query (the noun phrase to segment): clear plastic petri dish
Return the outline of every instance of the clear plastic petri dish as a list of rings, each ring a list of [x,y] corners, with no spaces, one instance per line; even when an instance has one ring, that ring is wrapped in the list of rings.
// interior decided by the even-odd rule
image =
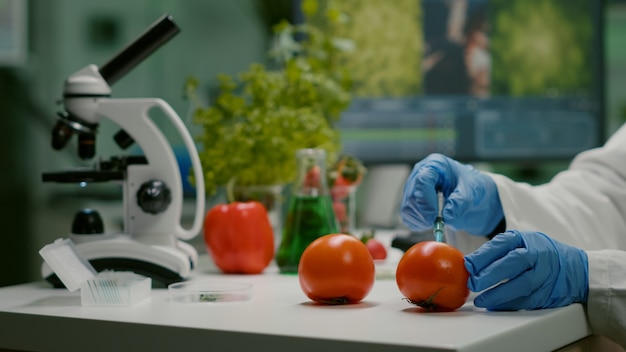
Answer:
[[[189,281],[175,283],[168,286],[171,301],[182,303],[222,303],[246,301],[252,299],[252,285],[247,283],[223,282],[209,280]]]

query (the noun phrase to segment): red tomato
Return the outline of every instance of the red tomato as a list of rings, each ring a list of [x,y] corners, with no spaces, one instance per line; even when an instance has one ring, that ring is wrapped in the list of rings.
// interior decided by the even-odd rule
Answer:
[[[358,239],[353,236],[344,234],[329,234],[314,240],[304,251],[300,259],[298,270],[299,281],[301,288],[308,298],[319,303],[330,304],[358,303],[368,295],[373,286],[375,278],[375,267],[371,256],[365,245]]]
[[[330,190],[331,196],[333,200],[338,201],[345,199],[349,194],[351,190],[351,186],[348,181],[341,176],[338,176],[335,180]]]
[[[207,249],[216,265],[225,273],[257,274],[263,271],[274,257],[274,237],[266,209],[260,202],[252,201],[250,202],[235,202],[228,204],[220,204],[215,206],[208,212],[204,222],[204,238]]]
[[[374,260],[382,260],[386,259],[387,255],[387,253],[386,249],[382,243],[377,240],[373,238],[371,238],[367,240],[366,245],[371,255]]]
[[[399,289],[408,301],[430,311],[451,311],[459,308],[465,303],[469,295],[469,290],[467,286],[467,282],[469,275],[464,265],[464,256],[459,250],[445,243],[432,241],[418,242],[406,251],[398,264],[396,271],[396,281]]]
[[[335,215],[337,219],[340,223],[347,221],[347,212],[346,205],[343,203],[339,201],[334,201],[333,204],[333,208]]]
[[[308,170],[305,176],[304,185],[306,187],[310,187],[319,188],[321,185],[321,171],[319,166],[315,165]]]
[[[361,182],[366,169],[360,161],[356,158],[352,156],[346,155],[342,155],[339,159],[335,164],[333,168],[336,173],[336,177],[333,185],[357,185]]]

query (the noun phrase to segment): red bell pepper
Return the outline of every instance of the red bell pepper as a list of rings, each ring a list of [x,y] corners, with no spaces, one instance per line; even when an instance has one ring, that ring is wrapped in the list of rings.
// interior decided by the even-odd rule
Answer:
[[[249,202],[233,202],[229,204],[220,204],[213,207],[207,214],[204,221],[204,238],[207,249],[217,267],[225,273],[257,274],[262,272],[268,265],[274,257],[274,236],[265,207],[260,202],[253,201]]]

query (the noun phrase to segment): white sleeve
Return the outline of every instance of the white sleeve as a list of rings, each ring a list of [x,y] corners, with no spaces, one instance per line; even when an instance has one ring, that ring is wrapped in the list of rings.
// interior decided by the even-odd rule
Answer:
[[[568,169],[558,174],[549,183],[538,186],[515,182],[501,175],[491,174],[497,185],[500,198],[504,211],[507,229],[516,229],[524,231],[541,231],[560,241],[587,250],[589,261],[589,291],[587,307],[587,313],[592,330],[597,334],[607,336],[626,349],[626,124],[602,147],[590,150],[577,156]]]
[[[604,250],[602,251],[591,251],[587,252],[589,260],[589,292],[587,306],[587,314],[592,330],[595,334],[606,336],[626,349],[626,252],[617,250]]]
[[[568,169],[558,174],[547,184],[536,186],[516,182],[502,175],[490,174],[496,183],[505,215],[507,229],[530,230],[541,231],[562,242],[587,250],[607,249],[608,248],[626,250],[626,124],[603,147],[590,150],[577,156]]]

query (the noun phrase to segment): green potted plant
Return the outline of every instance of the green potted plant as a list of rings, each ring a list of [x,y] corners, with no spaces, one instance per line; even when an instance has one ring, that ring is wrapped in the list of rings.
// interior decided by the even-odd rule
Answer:
[[[208,106],[203,106],[195,93],[200,82],[195,78],[188,79],[186,86],[187,95],[195,105],[193,122],[202,126],[203,133],[197,138],[200,143],[199,154],[203,167],[206,191],[208,196],[214,195],[219,188],[229,183],[238,187],[251,187],[284,185],[293,181],[296,172],[295,151],[302,148],[321,148],[327,151],[329,165],[335,162],[341,150],[340,137],[335,125],[342,111],[349,105],[351,100],[349,75],[340,67],[338,56],[350,48],[350,40],[332,38],[331,28],[339,22],[337,14],[329,10],[326,17],[328,24],[324,32],[309,23],[294,25],[284,21],[274,26],[275,44],[270,52],[277,64],[277,68],[269,68],[259,63],[254,63],[245,71],[233,76],[223,74],[218,76],[219,92]],[[316,1],[303,1],[303,10],[307,17],[318,16]]]

